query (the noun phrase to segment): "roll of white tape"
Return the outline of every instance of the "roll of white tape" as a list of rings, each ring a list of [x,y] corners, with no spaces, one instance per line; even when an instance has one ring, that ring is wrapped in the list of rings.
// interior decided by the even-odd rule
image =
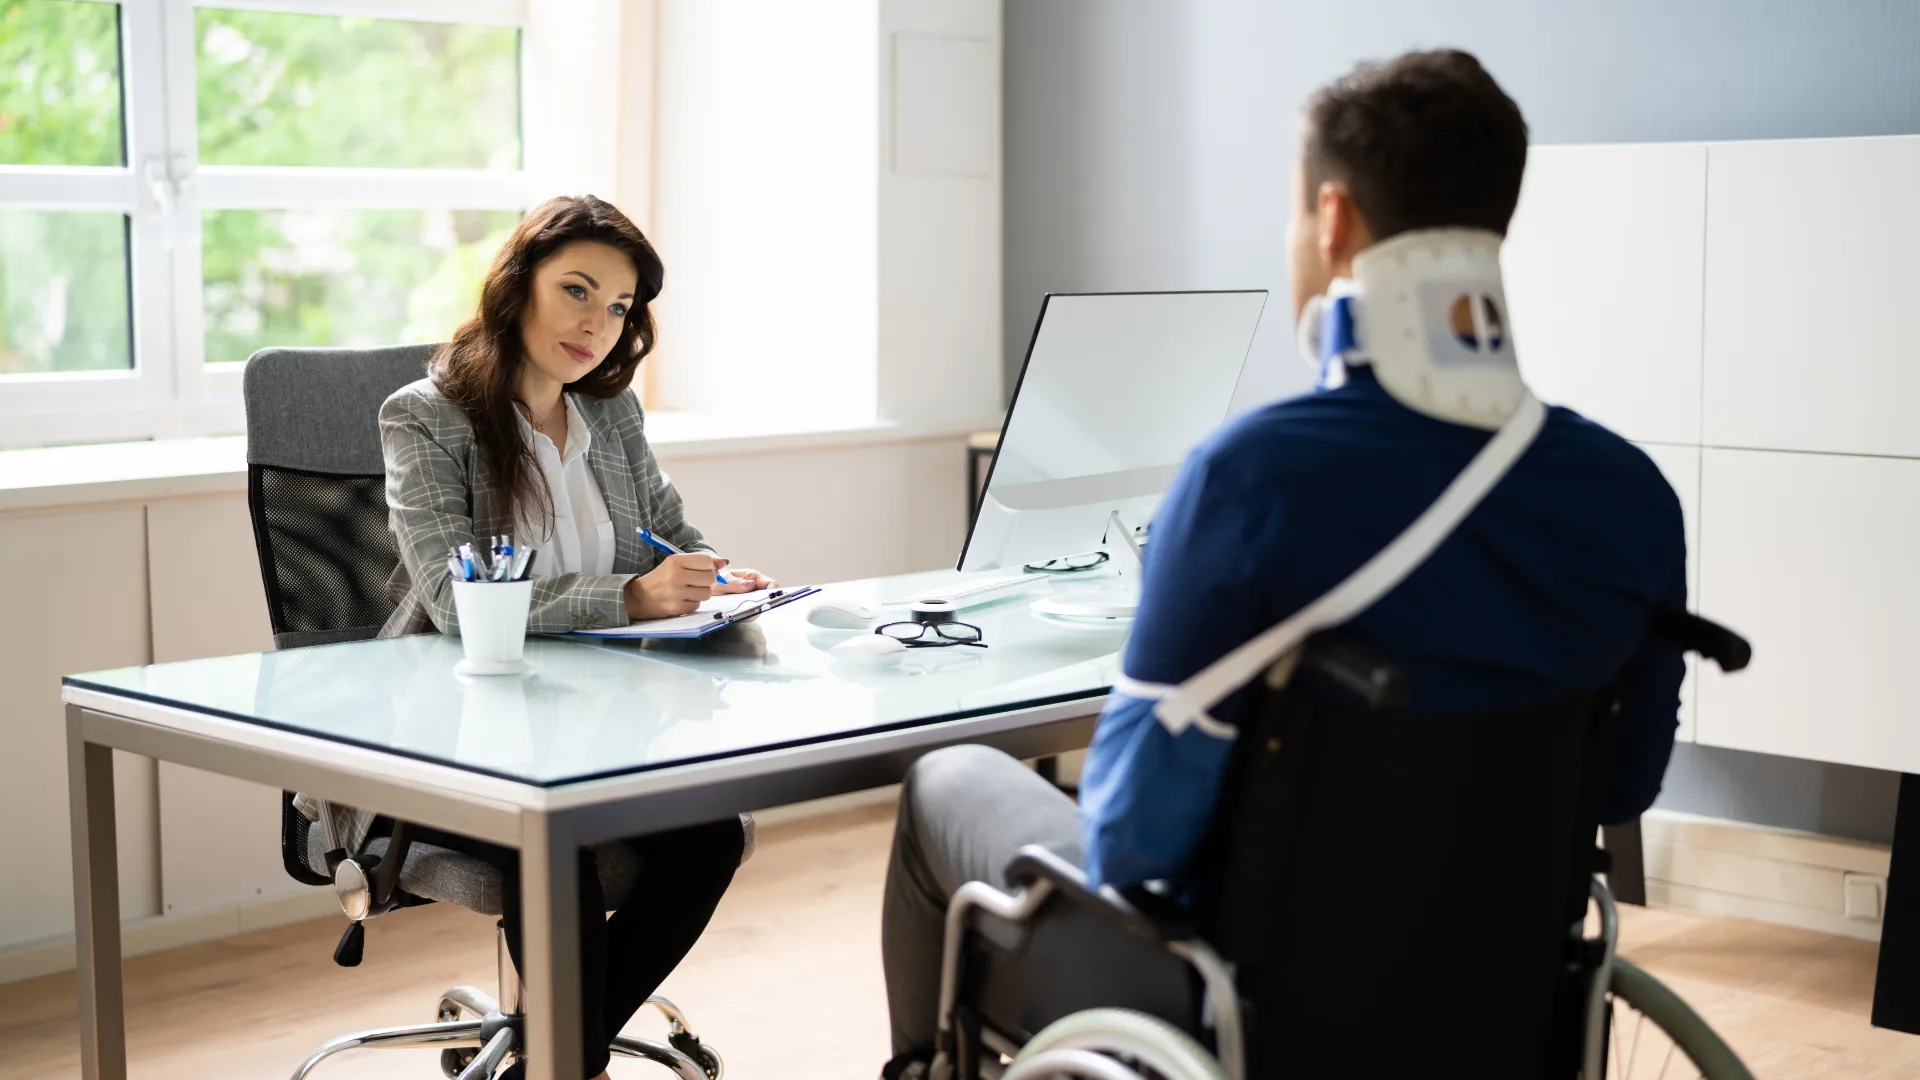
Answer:
[[[913,602],[911,606],[914,621],[922,624],[937,625],[954,621],[959,606],[953,601],[943,598],[925,598]]]

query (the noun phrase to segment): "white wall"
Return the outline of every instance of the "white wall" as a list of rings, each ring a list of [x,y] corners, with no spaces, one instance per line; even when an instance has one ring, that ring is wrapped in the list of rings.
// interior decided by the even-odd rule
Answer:
[[[884,419],[915,426],[990,425],[1001,407],[1001,9],[995,0],[851,0],[830,4],[796,4],[775,0],[658,0],[651,232],[667,265],[667,285],[657,306],[662,338],[653,375],[657,406],[695,412],[777,411],[842,424]]]
[[[666,407],[695,411],[786,410],[855,423],[875,415],[877,307],[878,57],[876,0],[801,5],[781,0],[662,0],[658,19],[653,235],[668,272],[656,313],[661,329],[656,388]]]
[[[722,553],[788,583],[810,584],[952,567],[967,532],[964,440],[949,437],[868,446],[832,447],[776,454],[691,456],[662,451],[662,465],[686,499],[689,515]]]
[[[613,202],[619,197],[625,138],[621,136],[636,118],[625,114],[622,78],[626,66],[623,50],[632,31],[623,23],[650,24],[652,12],[628,0],[540,0],[527,5],[527,22],[523,36],[525,144],[524,163],[531,199],[537,202],[556,195],[594,194]]]
[[[882,148],[878,188],[879,258],[877,409],[882,418],[919,424],[981,423],[997,414],[1003,405],[999,358],[1002,330],[1001,4],[979,0],[885,0],[880,4],[879,141]]]

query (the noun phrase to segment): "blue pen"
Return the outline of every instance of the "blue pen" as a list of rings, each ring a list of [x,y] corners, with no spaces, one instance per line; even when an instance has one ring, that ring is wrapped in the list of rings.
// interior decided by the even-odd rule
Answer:
[[[683,555],[688,553],[653,533],[645,527],[639,527],[637,531],[643,541],[665,554],[672,555]],[[720,584],[731,584],[730,580],[722,573],[716,573],[716,582]]]

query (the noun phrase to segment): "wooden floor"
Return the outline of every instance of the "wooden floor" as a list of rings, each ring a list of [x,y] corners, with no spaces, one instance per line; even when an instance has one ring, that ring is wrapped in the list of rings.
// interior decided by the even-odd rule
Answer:
[[[743,870],[705,938],[663,990],[690,1013],[702,1035],[722,1050],[735,1080],[871,1079],[888,1052],[877,918],[892,812],[876,807],[763,829],[760,852]],[[430,1020],[440,991],[463,982],[494,989],[491,922],[445,905],[400,912],[371,923],[364,966],[340,969],[329,959],[340,921],[325,919],[134,959],[127,962],[130,1074],[139,1080],[285,1077],[314,1045],[334,1035],[369,1027]],[[1867,1024],[1876,950],[1868,943],[1754,923],[1664,910],[1627,909],[1622,950],[1678,990],[1741,1052],[1757,1076],[1768,1078],[1920,1078],[1920,1039],[1875,1029]],[[12,1080],[78,1077],[73,976],[69,974],[0,987],[0,1075]],[[431,1051],[368,1051],[338,1057],[315,1076],[423,1080],[440,1075]],[[614,1065],[615,1077],[664,1075],[642,1062]],[[658,1019],[645,1012],[635,1029],[657,1030]]]

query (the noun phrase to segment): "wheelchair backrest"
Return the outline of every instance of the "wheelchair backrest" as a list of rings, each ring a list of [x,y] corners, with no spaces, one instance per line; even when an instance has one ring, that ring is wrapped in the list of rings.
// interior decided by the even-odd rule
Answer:
[[[1256,721],[1239,736],[1229,785],[1196,872],[1205,935],[1236,968],[1250,1039],[1250,1076],[1572,1076],[1577,1065],[1579,976],[1571,967],[1570,928],[1584,916],[1611,725],[1612,697],[1581,695],[1513,711],[1451,716],[1415,716],[1312,700],[1295,690],[1263,691]]]

